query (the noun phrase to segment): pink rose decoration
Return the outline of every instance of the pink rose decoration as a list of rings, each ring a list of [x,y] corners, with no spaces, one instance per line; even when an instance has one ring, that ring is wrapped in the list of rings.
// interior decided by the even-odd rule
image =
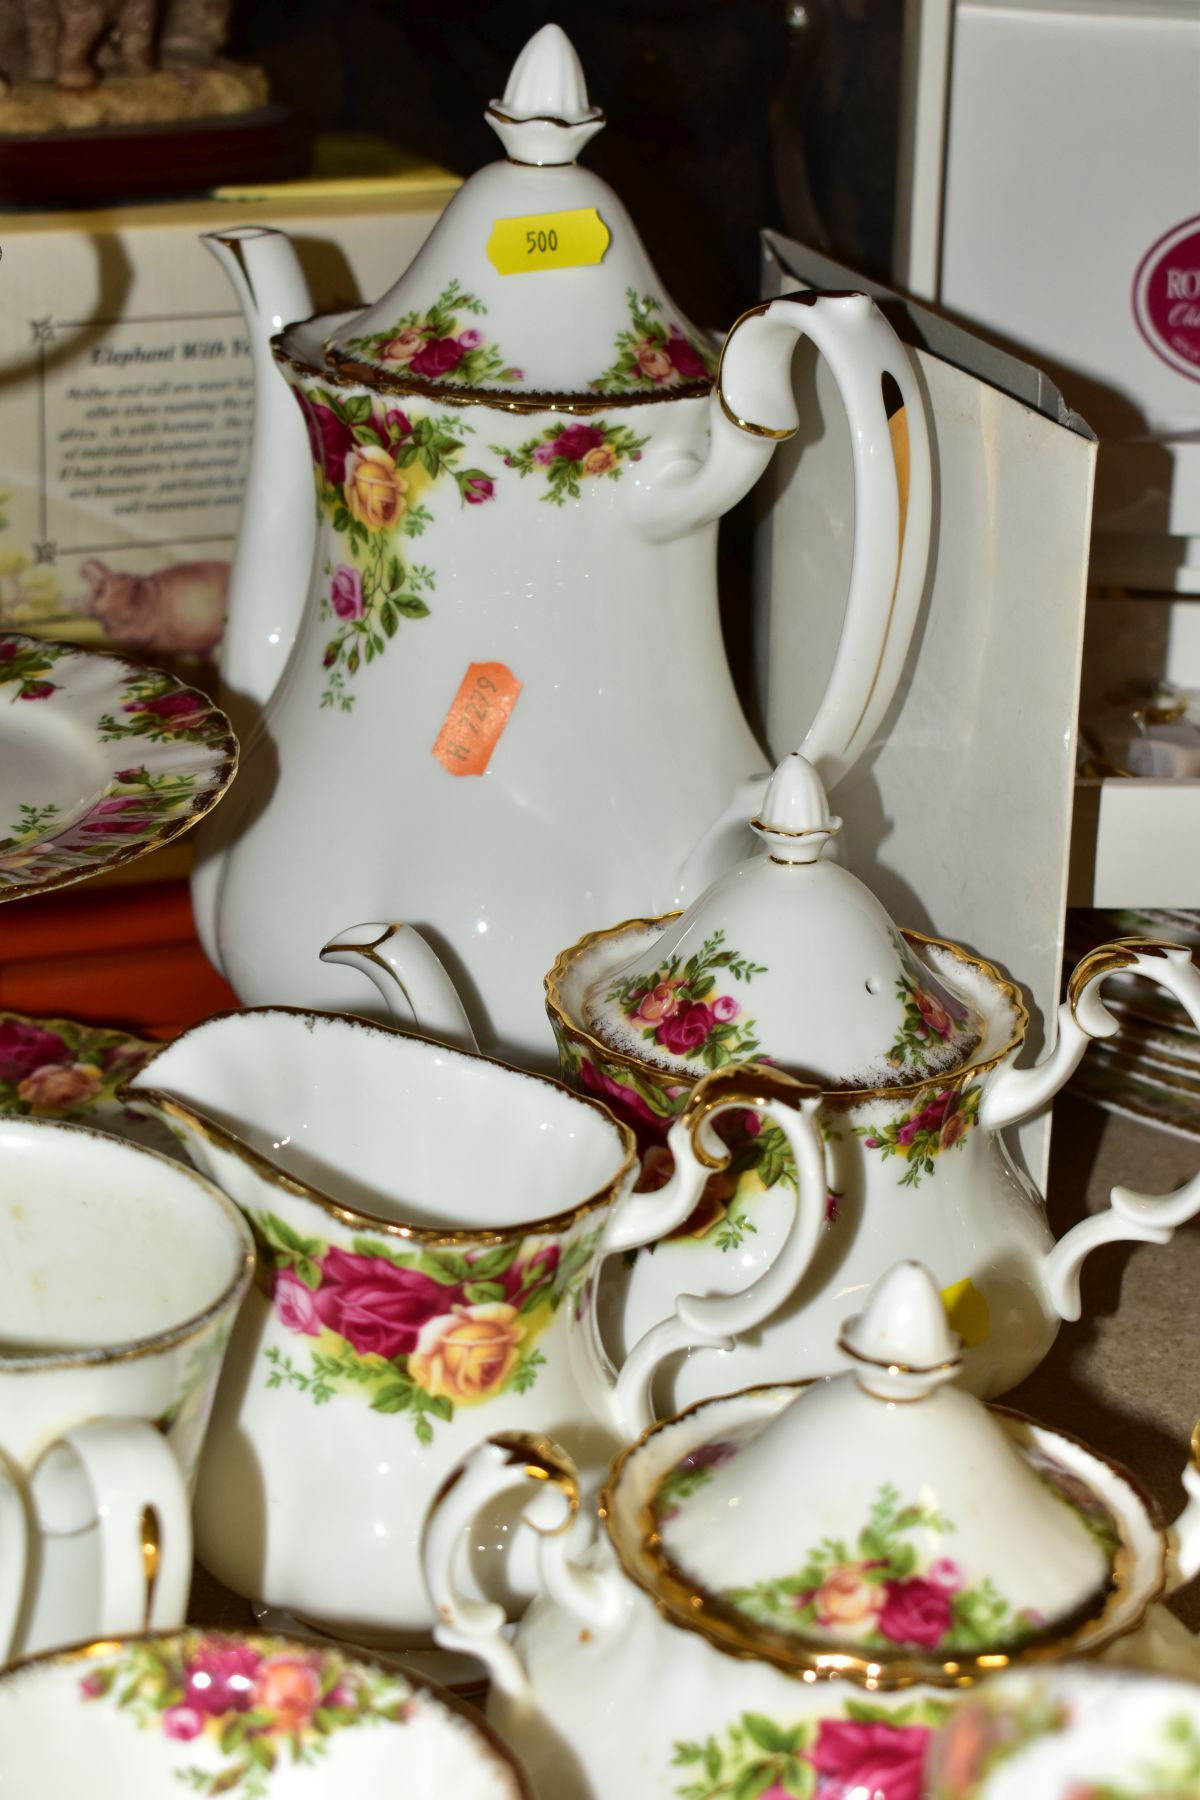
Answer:
[[[394,438],[401,439],[410,436],[412,432],[412,426],[408,417],[401,409],[391,408],[386,411],[385,418],[389,431]]]
[[[230,1711],[244,1712],[254,1704],[254,1686],[262,1661],[261,1655],[248,1645],[216,1637],[205,1640],[186,1666],[184,1677],[185,1704],[200,1713],[218,1717]]]
[[[253,1694],[253,1704],[274,1713],[277,1727],[289,1732],[300,1732],[310,1723],[314,1712],[321,1703],[321,1686],[318,1672],[312,1660],[288,1654],[281,1654],[267,1659],[261,1667]]]
[[[338,566],[333,576],[330,599],[333,610],[338,617],[345,620],[361,618],[365,611],[363,596],[361,572],[356,568],[344,564]]]
[[[935,1648],[951,1628],[953,1617],[951,1604],[946,1588],[924,1578],[914,1577],[909,1579],[891,1580],[884,1583],[886,1597],[878,1619],[879,1630],[891,1641],[927,1648]]]
[[[713,1009],[704,1003],[693,1002],[682,1005],[663,1020],[656,1031],[656,1040],[671,1053],[677,1055],[690,1055],[700,1048],[708,1037],[714,1023]]]
[[[671,326],[665,352],[676,372],[685,380],[709,380],[709,372],[704,363],[677,327]]]
[[[927,1579],[946,1592],[952,1594],[960,1590],[964,1586],[962,1572],[952,1558],[943,1557],[936,1560],[928,1571]]]
[[[519,1308],[525,1298],[536,1289],[546,1286],[552,1279],[559,1262],[560,1251],[557,1243],[542,1246],[534,1255],[526,1260],[519,1259],[500,1275],[492,1278],[504,1287],[504,1302]]]
[[[741,1127],[745,1136],[754,1138],[761,1134],[762,1127],[762,1117],[756,1110],[746,1109],[740,1116]]]
[[[473,350],[483,343],[483,333],[473,327],[458,333],[458,341],[465,351]]]
[[[318,1335],[321,1329],[321,1321],[315,1305],[313,1292],[291,1270],[280,1270],[275,1273],[272,1294],[277,1315],[285,1328],[294,1332],[312,1336]]]
[[[866,1580],[862,1565],[834,1565],[828,1572],[818,1588],[804,1599],[812,1598],[817,1624],[827,1628],[862,1627],[872,1622],[879,1609],[882,1596],[880,1584]]]
[[[313,461],[329,483],[340,487],[344,480],[345,459],[355,443],[351,427],[340,421],[331,409],[312,400],[300,390],[295,390],[305,419]]]
[[[177,1703],[167,1708],[162,1715],[162,1726],[164,1733],[168,1738],[179,1741],[190,1741],[199,1735],[204,1725],[204,1715],[192,1706]]]
[[[409,366],[413,372],[428,377],[436,378],[452,371],[462,359],[466,352],[462,342],[452,337],[429,339],[412,358]]]
[[[930,1729],[920,1726],[896,1726],[883,1722],[821,1720],[815,1744],[804,1753],[821,1780],[819,1786],[823,1800],[904,1800],[921,1800],[924,1758],[930,1737]]]
[[[150,700],[136,700],[125,703],[122,711],[133,714],[152,714],[163,720],[171,720],[181,729],[187,729],[200,723],[209,712],[209,704],[203,696],[191,690],[179,689]]]
[[[641,373],[648,379],[657,384],[671,378],[674,373],[672,361],[666,350],[647,338],[639,344],[635,352],[635,360]]]
[[[545,441],[538,445],[534,451],[532,460],[542,466],[547,466],[552,463],[558,453],[556,446],[557,439],[553,441]]]
[[[915,996],[919,1010],[926,1025],[944,1039],[948,1038],[951,1034],[953,1023],[951,1016],[945,1007],[931,995],[918,991]]]
[[[70,1054],[65,1043],[59,1036],[34,1025],[5,1020],[0,1022],[0,1081],[15,1081],[49,1063],[66,1061]]]
[[[910,1146],[923,1127],[920,1115],[901,1124],[897,1132],[897,1142],[903,1146]]]
[[[55,684],[47,681],[31,681],[23,683],[18,697],[22,700],[39,700],[47,698],[55,691]]]
[[[720,1022],[727,1022],[736,1018],[740,1010],[737,1000],[730,996],[720,996],[712,1004],[713,1016]]]
[[[105,1693],[108,1685],[103,1675],[98,1671],[93,1671],[80,1680],[80,1689],[85,1698],[91,1699],[102,1697]]]
[[[448,1311],[462,1296],[457,1286],[441,1284],[417,1270],[398,1268],[383,1258],[351,1253],[336,1247],[329,1250],[322,1265],[322,1282],[312,1298],[320,1322],[347,1339],[359,1355],[377,1354],[386,1358],[414,1352],[422,1325]]]
[[[604,1101],[619,1118],[633,1129],[638,1142],[639,1153],[644,1156],[651,1147],[663,1143],[672,1120],[657,1116],[636,1091],[612,1080],[586,1058],[580,1062],[579,1073],[583,1089]]]
[[[7,640],[0,644],[0,661],[8,661],[14,659],[18,652],[18,646],[11,641]]]
[[[580,423],[576,423],[567,427],[553,440],[552,447],[553,455],[572,461],[582,461],[589,451],[604,444],[606,436],[601,428]]]
[[[491,478],[481,474],[468,477],[462,485],[463,497],[469,505],[480,505],[494,498],[494,484]]]

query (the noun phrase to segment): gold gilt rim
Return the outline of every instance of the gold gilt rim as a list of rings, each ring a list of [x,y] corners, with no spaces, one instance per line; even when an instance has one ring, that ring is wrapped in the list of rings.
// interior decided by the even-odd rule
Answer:
[[[840,1087],[821,1089],[825,1103],[843,1110],[874,1100],[897,1100],[913,1098],[935,1085],[962,1086],[968,1079],[980,1077],[999,1065],[1023,1043],[1030,1016],[1018,989],[988,962],[967,952],[961,946],[900,926],[900,934],[911,946],[930,946],[948,953],[999,988],[1015,1014],[1015,1026],[1006,1043],[991,1056],[927,1075],[916,1081],[875,1087]],[[635,932],[662,928],[683,914],[678,910],[663,915],[625,920],[617,925],[587,933],[559,954],[544,980],[547,1010],[553,1026],[604,1060],[627,1068],[659,1087],[696,1084],[703,1076],[683,1069],[660,1069],[609,1045],[568,1014],[562,998],[562,987],[574,963],[599,943]],[[811,1086],[810,1075],[797,1078]]]
[[[253,1277],[256,1257],[251,1232],[239,1208],[207,1176],[152,1149],[75,1122],[11,1117],[0,1119],[0,1133],[12,1126],[63,1131],[91,1138],[110,1146],[115,1144],[137,1156],[149,1156],[193,1184],[215,1203],[233,1226],[237,1241],[242,1245],[233,1276],[205,1308],[172,1327],[118,1344],[93,1348],[11,1351],[0,1349],[0,1377],[72,1368],[99,1367],[138,1360],[172,1351],[203,1335],[226,1312],[236,1308]]]
[[[1003,1669],[1062,1660],[1075,1653],[1091,1654],[1140,1628],[1149,1610],[1165,1591],[1167,1576],[1167,1537],[1156,1525],[1154,1506],[1142,1485],[1120,1464],[1066,1431],[1040,1424],[1021,1411],[989,1402],[987,1407],[1010,1431],[1014,1424],[1045,1432],[1102,1463],[1130,1488],[1158,1539],[1158,1568],[1138,1608],[1114,1627],[1110,1615],[1126,1602],[1134,1555],[1121,1518],[1115,1519],[1121,1540],[1100,1609],[1081,1620],[1073,1614],[1071,1628],[1065,1635],[1039,1637],[1010,1649],[942,1659],[817,1649],[814,1642],[754,1625],[732,1609],[720,1608],[664,1558],[661,1567],[654,1552],[644,1541],[640,1550],[651,1562],[657,1580],[647,1576],[638,1558],[621,1542],[613,1521],[613,1501],[626,1466],[658,1432],[721,1402],[709,1398],[653,1425],[614,1458],[599,1497],[598,1511],[620,1568],[650,1600],[665,1622],[703,1637],[715,1650],[734,1659],[767,1663],[787,1677],[810,1682],[846,1678],[869,1691],[892,1691],[919,1684],[950,1688],[972,1686],[981,1677]],[[727,1401],[794,1387],[798,1394],[813,1382],[766,1384],[721,1397]]]
[[[240,747],[228,716],[204,691],[171,676],[176,691],[196,692],[205,700],[214,719],[223,721],[223,728],[210,738],[192,740],[215,752],[213,783],[201,792],[185,814],[164,821],[145,836],[123,846],[97,855],[91,864],[52,873],[43,878],[12,885],[0,885],[0,904],[57,890],[127,864],[168,845],[199,823],[226,794],[238,770]],[[109,660],[130,672],[130,676],[167,673],[132,661],[118,653],[82,645],[62,645],[77,656]],[[22,638],[31,643],[59,648],[62,640],[44,640],[25,632],[4,631],[5,640]],[[186,744],[190,739],[182,732],[175,741]],[[46,850],[53,848],[54,837],[46,840]],[[63,826],[57,835],[62,836],[71,826]]]
[[[507,394],[491,389],[451,387],[441,383],[404,380],[373,364],[355,359],[327,346],[325,366],[315,365],[289,351],[283,342],[293,326],[271,338],[271,350],[277,363],[304,378],[338,387],[360,387],[395,397],[427,400],[433,405],[459,407],[481,406],[514,414],[542,413],[584,415],[610,410],[659,405],[683,399],[702,399],[712,391],[713,381],[683,383],[664,391],[611,395],[525,391]]]
[[[138,1076],[118,1090],[118,1098],[129,1104],[145,1101],[231,1155],[276,1188],[310,1203],[345,1226],[432,1247],[500,1244],[535,1236],[561,1235],[588,1214],[615,1199],[638,1160],[635,1134],[597,1099],[580,1094],[555,1077],[523,1069],[480,1052],[453,1046],[413,1030],[406,1030],[358,1015],[281,1005],[268,1007],[230,1009],[214,1014],[183,1031],[147,1060]],[[165,1054],[196,1032],[227,1020],[282,1016],[351,1024],[430,1047],[446,1055],[480,1062],[559,1091],[571,1102],[587,1104],[618,1137],[624,1154],[618,1167],[605,1185],[568,1209],[545,1218],[495,1226],[443,1228],[408,1224],[342,1205],[323,1190],[286,1173],[231,1130],[160,1089],[135,1084]]]
[[[67,1668],[116,1655],[133,1645],[178,1645],[185,1639],[219,1636],[255,1643],[268,1643],[299,1658],[317,1653],[338,1656],[348,1665],[363,1667],[400,1681],[416,1695],[424,1694],[460,1718],[511,1779],[510,1800],[535,1800],[528,1781],[506,1744],[482,1713],[444,1686],[412,1671],[403,1661],[403,1652],[395,1656],[327,1638],[299,1638],[285,1632],[208,1627],[187,1623],[174,1630],[145,1630],[25,1655],[0,1665],[0,1694],[5,1685],[42,1669]]]

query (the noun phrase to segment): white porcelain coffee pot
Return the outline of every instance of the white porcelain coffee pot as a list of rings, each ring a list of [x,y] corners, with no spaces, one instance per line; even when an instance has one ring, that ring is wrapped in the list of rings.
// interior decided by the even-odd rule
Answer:
[[[362,981],[318,962],[320,947],[355,918],[402,919],[427,935],[449,978],[407,1022],[464,1042],[460,1005],[437,1002],[452,982],[481,1046],[531,1063],[550,1059],[540,977],[560,945],[616,916],[667,909],[689,899],[725,861],[767,770],[735,696],[721,641],[715,577],[716,526],[799,424],[787,375],[794,344],[806,337],[829,359],[849,417],[855,474],[853,562],[838,656],[803,749],[833,784],[878,730],[903,663],[922,593],[930,527],[929,451],[922,402],[906,350],[866,296],[802,294],[751,308],[732,328],[720,358],[665,293],[623,205],[573,158],[605,120],[588,101],[578,60],[559,28],[547,25],[521,53],[505,94],[486,111],[507,155],[467,181],[404,276],[373,307],[296,324],[312,307],[288,238],[248,226],[208,237],[244,304],[255,348],[257,417],[223,658],[223,690],[245,738],[240,780],[206,839],[193,890],[200,937],[244,1002],[361,1008]]]

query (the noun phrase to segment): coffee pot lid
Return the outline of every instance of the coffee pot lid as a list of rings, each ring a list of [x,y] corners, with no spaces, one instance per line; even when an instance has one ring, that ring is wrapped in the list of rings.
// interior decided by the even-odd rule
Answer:
[[[814,1383],[778,1412],[755,1414],[714,1441],[698,1443],[659,1480],[649,1507],[644,1545],[669,1615],[711,1620],[723,1640],[773,1657],[844,1651],[854,1666],[972,1659],[1062,1637],[1103,1610],[1116,1573],[1121,1531],[1106,1505],[1082,1481],[1024,1441],[980,1401],[953,1384],[961,1351],[931,1274],[920,1264],[902,1262],[879,1278],[862,1312],[844,1325],[839,1345],[858,1365],[850,1372]]]
[[[453,198],[414,261],[379,301],[340,323],[326,345],[327,360],[344,377],[406,393],[431,392],[453,401],[484,395],[527,409],[533,397],[574,401],[579,409],[600,403],[668,398],[707,391],[715,368],[714,347],[669,300],[626,210],[610,187],[574,160],[605,122],[603,111],[590,104],[579,59],[564,31],[548,23],[525,45],[513,68],[504,96],[488,105],[485,116],[501,140],[507,158],[476,171]]]
[[[864,882],[822,854],[840,829],[816,770],[798,754],[791,754],[774,771],[759,815],[749,822],[766,849],[723,875],[627,962],[593,984],[583,1000],[587,1027],[610,1048],[654,1067],[695,1076],[734,1061],[766,1057],[829,1089],[871,1089],[907,1085],[948,1074],[968,1061],[985,1034],[984,1020],[972,1002],[954,988],[949,970],[917,955]]]

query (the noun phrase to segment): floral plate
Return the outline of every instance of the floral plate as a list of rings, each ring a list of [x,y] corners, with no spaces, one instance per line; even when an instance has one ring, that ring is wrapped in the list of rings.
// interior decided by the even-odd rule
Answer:
[[[31,1116],[76,1122],[187,1161],[173,1134],[158,1121],[125,1107],[117,1098],[117,1091],[161,1045],[113,1029],[86,1025],[60,1019],[33,1019],[13,1012],[0,1012],[0,1116]]]
[[[75,883],[162,846],[195,824],[222,797],[236,770],[238,747],[228,720],[206,697],[167,674],[135,665],[111,654],[11,634],[0,636],[0,901]]]

